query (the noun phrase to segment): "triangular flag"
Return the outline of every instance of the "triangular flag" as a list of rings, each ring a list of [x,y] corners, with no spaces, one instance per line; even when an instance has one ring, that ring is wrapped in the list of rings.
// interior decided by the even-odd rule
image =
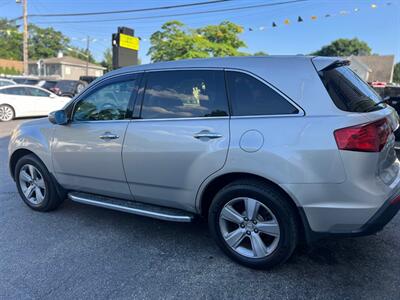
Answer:
[[[327,18],[332,16],[330,14],[326,14],[325,17]]]
[[[377,9],[377,5],[375,4],[371,4],[371,8],[375,9],[376,7]]]
[[[274,21],[272,24],[272,27],[277,27],[276,23]]]
[[[253,31],[253,29],[252,28],[248,28],[249,31]]]
[[[317,16],[311,16],[312,21],[313,20],[316,20],[317,18]]]
[[[290,24],[290,20],[289,19],[285,19],[284,22],[285,25],[289,25]]]
[[[301,16],[298,16],[297,22],[298,21],[299,22],[303,22],[303,18],[302,20]]]

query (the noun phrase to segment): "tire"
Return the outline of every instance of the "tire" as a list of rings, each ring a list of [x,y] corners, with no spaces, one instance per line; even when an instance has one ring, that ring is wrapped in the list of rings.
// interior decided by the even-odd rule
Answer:
[[[3,105],[0,105],[0,120],[1,122],[5,122],[13,120],[15,117],[15,113],[14,109],[10,106],[5,104],[1,104]]]
[[[256,180],[238,180],[227,185],[218,192],[214,198],[210,207],[208,216],[209,228],[214,239],[220,248],[233,260],[247,267],[258,269],[268,269],[285,262],[293,253],[297,245],[298,239],[298,229],[297,214],[289,203],[288,196],[275,187]],[[251,217],[250,211],[256,211],[253,207],[257,207],[258,211],[255,217]],[[231,216],[232,207],[239,215],[234,212]],[[246,221],[246,216],[251,218]]]
[[[24,202],[33,210],[45,212],[57,209],[65,198],[65,194],[58,192],[57,184],[50,174],[45,165],[34,155],[30,154],[19,159],[16,164],[14,176],[19,194]],[[33,195],[28,198],[29,192]],[[27,176],[26,175],[30,176],[30,180]],[[31,185],[33,189],[30,189]]]

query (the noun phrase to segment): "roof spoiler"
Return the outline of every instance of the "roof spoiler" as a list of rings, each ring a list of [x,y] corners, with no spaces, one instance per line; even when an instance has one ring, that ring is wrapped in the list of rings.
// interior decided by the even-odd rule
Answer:
[[[312,57],[312,62],[318,72],[320,71],[332,69],[337,67],[350,65],[350,61],[345,59],[333,57],[314,57],[313,59]]]

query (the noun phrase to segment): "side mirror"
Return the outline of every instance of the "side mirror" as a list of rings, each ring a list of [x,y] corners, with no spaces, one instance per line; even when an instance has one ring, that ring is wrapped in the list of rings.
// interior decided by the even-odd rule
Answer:
[[[48,116],[49,121],[54,124],[61,125],[66,125],[68,122],[68,118],[65,111],[63,110],[59,110],[57,111],[51,112]]]
[[[49,97],[52,98],[56,98],[57,96],[56,95],[51,93]]]

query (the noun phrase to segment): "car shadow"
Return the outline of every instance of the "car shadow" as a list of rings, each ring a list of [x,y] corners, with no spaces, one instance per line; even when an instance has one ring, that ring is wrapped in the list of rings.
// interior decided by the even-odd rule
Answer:
[[[230,292],[257,284],[261,286],[268,282],[268,288],[273,288],[287,295],[295,296],[296,287],[302,289],[302,297],[309,298],[321,297],[324,292],[335,298],[349,298],[351,294],[361,296],[376,298],[380,291],[389,290],[392,294],[398,281],[400,260],[397,253],[400,248],[399,230],[400,219],[398,215],[377,235],[365,237],[322,240],[309,249],[299,248],[286,263],[269,271],[257,271],[239,265],[230,260],[216,245],[209,234],[207,222],[201,219],[193,223],[173,223],[90,206],[66,200],[58,210],[50,213],[40,213],[30,210],[17,195],[15,185],[9,175],[7,167],[0,168],[1,188],[5,187],[12,195],[2,196],[2,207],[0,214],[4,221],[3,226],[0,230],[13,246],[13,251],[25,257],[26,253],[40,253],[40,258],[31,262],[37,267],[53,270],[55,265],[66,265],[77,273],[92,270],[112,281],[115,275],[115,283],[121,280],[128,286],[136,286],[140,276],[119,278],[120,273],[131,274],[150,274],[145,279],[155,287],[160,279],[182,286],[187,281],[209,287],[210,294],[221,290],[223,285],[234,279],[236,283]],[[9,137],[0,137],[0,164],[6,167],[6,147]],[[19,266],[23,263],[23,259],[16,259],[13,263]],[[71,273],[66,275],[67,280],[79,275]],[[103,274],[103,268],[107,268],[109,274]],[[316,286],[320,294],[314,294]],[[90,283],[95,284],[95,278]]]

